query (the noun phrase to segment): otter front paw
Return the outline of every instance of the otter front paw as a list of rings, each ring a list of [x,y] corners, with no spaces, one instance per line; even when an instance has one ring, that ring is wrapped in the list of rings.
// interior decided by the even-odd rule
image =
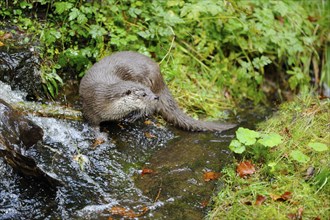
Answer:
[[[135,111],[128,114],[128,115],[123,118],[123,122],[124,121],[131,123],[132,123],[141,118],[145,117],[144,113],[143,113],[139,111]]]

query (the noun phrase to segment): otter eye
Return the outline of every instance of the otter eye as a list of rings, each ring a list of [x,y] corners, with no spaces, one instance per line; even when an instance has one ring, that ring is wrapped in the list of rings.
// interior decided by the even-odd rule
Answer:
[[[128,95],[132,94],[131,93],[131,90],[127,90],[125,94]]]
[[[142,96],[145,97],[148,95],[145,93],[144,92]]]

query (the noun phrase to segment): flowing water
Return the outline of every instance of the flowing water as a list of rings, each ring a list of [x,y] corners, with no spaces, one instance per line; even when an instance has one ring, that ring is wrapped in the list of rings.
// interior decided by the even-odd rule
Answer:
[[[52,186],[48,183],[39,179],[25,176],[14,170],[0,156],[0,219],[116,219],[127,218],[150,219],[202,219],[207,211],[207,204],[217,186],[217,181],[206,182],[202,175],[208,171],[219,172],[224,165],[233,161],[233,156],[228,149],[228,144],[234,136],[234,130],[219,134],[215,133],[198,133],[186,132],[160,125],[154,118],[146,123],[142,121],[132,124],[127,123],[115,124],[106,124],[102,127],[108,134],[107,141],[97,146],[92,145],[95,141],[93,130],[84,122],[66,120],[28,115],[29,118],[44,130],[43,142],[28,150],[27,154],[36,159],[40,167],[63,184],[56,186]],[[0,82],[0,97],[8,102],[14,103],[23,100],[24,93],[11,91],[9,86]],[[245,127],[250,127],[261,117],[246,115],[237,118]]]

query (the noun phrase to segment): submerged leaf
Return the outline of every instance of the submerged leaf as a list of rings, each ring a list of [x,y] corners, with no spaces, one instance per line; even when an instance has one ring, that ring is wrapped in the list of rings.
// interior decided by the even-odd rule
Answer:
[[[112,215],[118,215],[123,217],[132,218],[136,218],[138,216],[133,210],[124,208],[125,207],[115,206],[113,207],[112,207],[110,211]]]
[[[95,148],[100,145],[104,143],[105,141],[105,139],[101,137],[97,137],[99,138],[95,139],[92,145],[92,148]]]
[[[141,216],[145,214],[149,209],[148,207],[143,207],[140,212],[135,212],[132,210],[131,209],[119,206],[114,206],[109,210],[112,215],[115,215],[127,218],[136,218]]]
[[[115,215],[122,215],[126,212],[126,208],[118,206],[115,206],[111,208],[111,213]]]
[[[220,177],[220,173],[214,172],[210,171],[212,172],[205,172],[203,175],[204,181],[209,182],[207,181],[216,180]]]
[[[144,168],[141,173],[142,176],[148,174],[153,174],[154,172],[154,170],[146,168]]]

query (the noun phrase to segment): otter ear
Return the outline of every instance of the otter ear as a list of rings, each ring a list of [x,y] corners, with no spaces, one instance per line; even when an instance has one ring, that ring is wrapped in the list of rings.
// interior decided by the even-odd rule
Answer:
[[[131,90],[127,90],[125,93],[126,95],[130,95],[131,94]]]

